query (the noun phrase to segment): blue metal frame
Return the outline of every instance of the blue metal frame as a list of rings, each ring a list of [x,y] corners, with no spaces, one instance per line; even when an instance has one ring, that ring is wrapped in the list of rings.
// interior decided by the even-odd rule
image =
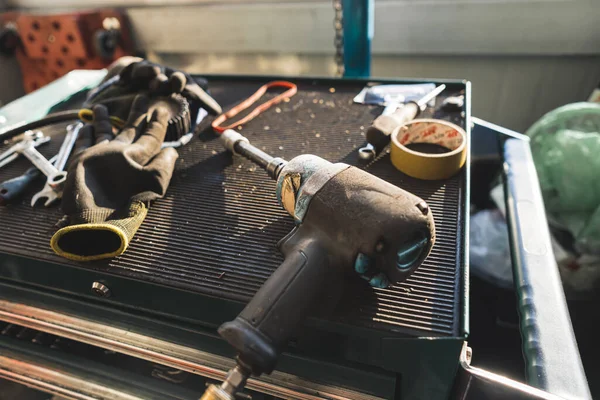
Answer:
[[[342,0],[343,10],[343,25],[344,47],[343,51],[344,71],[344,77],[355,78],[362,78],[371,76],[371,44],[374,34],[374,0]]]

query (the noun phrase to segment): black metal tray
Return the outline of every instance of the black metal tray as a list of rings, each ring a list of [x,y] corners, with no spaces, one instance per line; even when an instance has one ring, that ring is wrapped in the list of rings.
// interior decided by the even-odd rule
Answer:
[[[283,260],[276,247],[276,242],[292,229],[293,221],[277,203],[274,192],[275,183],[251,163],[224,151],[205,121],[192,142],[181,149],[176,173],[165,198],[154,202],[148,216],[125,254],[112,260],[89,263],[68,261],[55,255],[48,246],[54,225],[62,215],[59,208],[33,208],[29,206],[30,195],[20,204],[0,209],[0,278],[82,296],[90,296],[91,280],[101,280],[111,287],[113,295],[108,302],[213,325],[235,315]],[[437,232],[437,241],[429,258],[407,281],[388,289],[373,289],[363,284],[351,283],[332,319],[337,322],[407,336],[460,336],[464,334],[465,238],[468,166],[449,180],[427,182],[413,179],[394,169],[385,154],[367,167],[368,171],[424,198],[433,210]],[[239,130],[254,144],[268,153],[289,159],[301,153],[313,153],[333,162],[340,161],[360,166],[356,150],[364,144],[366,129],[383,108],[353,104],[352,99],[366,82],[351,80],[295,79],[299,86],[298,94],[256,118]],[[212,94],[226,109],[252,93],[269,78],[210,77]],[[470,101],[467,83],[447,82],[448,89],[437,100],[438,106],[446,95],[466,92],[465,113],[435,115],[466,126]],[[53,126],[43,130],[54,139],[40,150],[47,157],[57,152],[65,126]],[[0,170],[0,181],[18,175],[29,166],[27,161],[20,160]]]

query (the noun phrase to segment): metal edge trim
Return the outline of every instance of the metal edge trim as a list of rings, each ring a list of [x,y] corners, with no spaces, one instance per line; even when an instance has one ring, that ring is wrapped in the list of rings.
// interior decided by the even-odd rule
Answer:
[[[493,384],[506,386],[516,390],[522,393],[530,395],[537,399],[554,400],[565,400],[565,399],[526,384],[481,368],[471,366],[472,353],[467,342],[464,342],[461,352],[459,363],[461,368],[470,375],[476,377],[481,380],[488,381]]]
[[[471,123],[482,126],[490,130],[498,132],[508,137],[514,138],[528,142],[530,142],[530,137],[526,135],[509,129],[489,122],[476,117],[471,117]]]
[[[408,78],[404,77],[400,78],[379,77],[375,76],[366,77],[338,78],[330,76],[320,75],[306,75],[293,77],[294,83],[309,83],[312,81],[317,81],[322,84],[329,83],[337,83],[345,84],[352,83],[358,83],[365,84],[369,83],[378,84],[409,84],[430,83],[458,85],[465,84],[466,80],[447,78],[434,78],[430,77],[420,78]],[[236,75],[213,73],[194,73],[190,75],[194,78],[205,78],[210,82],[211,79],[216,80],[225,80],[225,79],[237,81],[245,80],[260,81],[266,82],[272,80],[291,80],[290,76],[276,75],[264,75],[256,74]]]
[[[0,320],[53,334],[99,347],[203,376],[210,379],[223,380],[228,370],[235,365],[233,360],[184,346],[81,318],[35,307],[0,299]],[[246,387],[251,390],[288,399],[309,400],[327,399],[342,400],[348,399],[375,400],[380,398],[371,395],[347,389],[314,383],[292,375],[276,371],[269,376],[249,379]]]
[[[466,170],[463,211],[464,213],[463,249],[462,262],[464,271],[462,275],[462,298],[460,334],[464,337],[468,337],[470,328],[469,323],[470,319],[469,310],[469,292],[470,272],[469,245],[470,217],[469,213],[470,207],[471,153],[471,137],[472,131],[471,123],[472,119],[471,110],[471,82],[465,80],[465,97],[467,106],[465,112],[465,130],[467,134],[467,156],[465,164]]]
[[[44,392],[70,399],[81,400],[94,400],[102,396],[101,398],[108,398],[116,400],[143,400],[136,396],[103,386],[61,371],[40,365],[22,361],[14,358],[0,356],[0,377]]]

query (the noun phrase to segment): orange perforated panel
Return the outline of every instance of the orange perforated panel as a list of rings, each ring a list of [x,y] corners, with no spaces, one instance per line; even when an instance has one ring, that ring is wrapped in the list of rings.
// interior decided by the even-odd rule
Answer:
[[[78,16],[74,15],[58,15],[50,16],[20,15],[17,19],[17,26],[21,35],[22,40],[25,53],[28,58],[43,59],[50,57],[59,58],[63,57],[76,58],[87,58],[90,54],[87,53],[84,44],[84,38],[77,24]]]
[[[121,13],[111,10],[104,10],[91,12],[68,14],[44,15],[11,13],[2,15],[3,23],[12,22],[16,24],[22,44],[16,53],[22,72],[24,88],[26,92],[30,92],[60,77],[74,69],[97,69],[105,67],[119,57],[132,54],[132,47],[126,18]],[[105,19],[112,19],[118,21],[120,36],[120,40],[114,53],[111,58],[104,57],[99,53],[95,35],[104,30]]]

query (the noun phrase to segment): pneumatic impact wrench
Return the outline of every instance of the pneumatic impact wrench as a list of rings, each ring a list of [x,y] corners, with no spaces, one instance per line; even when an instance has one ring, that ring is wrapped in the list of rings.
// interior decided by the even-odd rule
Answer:
[[[234,399],[236,392],[242,389],[250,376],[273,372],[278,356],[300,323],[305,319],[320,296],[332,284],[341,281],[343,273],[358,273],[374,287],[384,287],[407,278],[427,257],[436,238],[433,217],[426,202],[416,196],[355,167],[341,163],[334,164],[314,155],[301,155],[289,161],[272,157],[250,144],[245,137],[233,130],[225,130],[220,138],[227,149],[249,159],[264,168],[277,183],[276,195],[280,203],[295,220],[296,226],[278,245],[285,259],[235,320],[222,324],[218,333],[238,351],[237,366],[231,370],[221,386],[210,385],[201,399]]]

